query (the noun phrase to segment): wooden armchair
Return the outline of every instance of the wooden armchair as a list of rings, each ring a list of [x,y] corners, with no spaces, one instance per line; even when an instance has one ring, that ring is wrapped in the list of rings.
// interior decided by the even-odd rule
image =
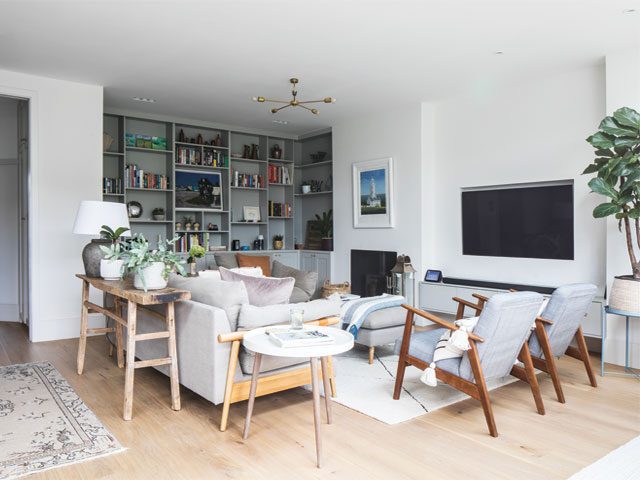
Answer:
[[[230,405],[248,399],[250,390],[251,380],[249,375],[240,381],[235,381],[241,342],[247,331],[237,331],[218,335],[218,343],[231,343],[230,359],[227,372],[220,430],[225,431],[227,427]],[[311,372],[307,361],[298,368],[293,368],[277,373],[266,373],[261,375],[258,380],[256,396],[261,396],[305,385],[311,384]],[[306,325],[332,326],[341,321],[336,317],[327,317],[316,320],[305,322]],[[330,356],[328,365],[331,394],[332,398],[336,396],[335,377]]]
[[[523,375],[530,385],[538,412],[542,416],[545,412],[528,346],[526,342],[530,327],[543,300],[539,294],[531,292],[523,292],[515,294],[499,294],[493,297],[481,311],[480,318],[474,332],[469,334],[470,349],[463,354],[462,358],[442,360],[437,363],[436,378],[461,391],[481,402],[490,435],[494,437],[498,436],[487,386],[486,380],[505,376],[511,373],[520,378],[520,372],[514,369],[514,362],[517,357],[524,363]],[[407,312],[404,334],[401,345],[399,362],[393,398],[397,400],[400,395],[406,367],[411,364],[422,370],[427,369],[432,361],[436,345],[444,329],[457,330],[457,326],[427,312],[416,309],[408,305],[403,305]],[[411,334],[415,314],[435,323],[443,328]]]

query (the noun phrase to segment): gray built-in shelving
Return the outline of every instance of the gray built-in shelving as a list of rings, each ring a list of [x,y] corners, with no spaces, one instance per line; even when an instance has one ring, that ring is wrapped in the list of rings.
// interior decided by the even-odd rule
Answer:
[[[125,169],[127,165],[136,165],[145,172],[167,176],[169,181],[168,189],[124,188],[121,193],[103,193],[103,200],[126,203],[137,200],[143,207],[142,217],[131,220],[132,232],[144,234],[150,241],[195,233],[200,234],[209,233],[210,245],[222,245],[230,249],[232,240],[240,240],[241,245],[251,245],[260,233],[265,237],[265,248],[271,249],[273,235],[280,234],[284,236],[285,249],[292,250],[295,243],[305,243],[307,221],[314,219],[316,214],[333,208],[332,181],[332,145],[330,132],[297,138],[280,137],[203,125],[175,122],[139,116],[108,113],[104,115],[104,131],[115,139],[109,151],[103,152],[103,177],[121,179],[125,185]],[[219,172],[222,180],[222,207],[215,211],[192,207],[176,208],[176,174],[180,172]],[[178,164],[178,148],[187,148],[199,152],[201,160],[207,151],[212,151],[226,160],[223,166]],[[167,138],[167,149],[163,150],[126,146],[126,133]],[[264,188],[235,187],[233,183],[235,171],[243,174],[264,176]],[[290,183],[268,183],[270,166],[286,167],[289,171]],[[269,215],[269,201],[291,205],[292,214],[287,217]],[[305,180],[323,181],[323,191],[302,195],[300,183]],[[243,206],[254,206],[260,208],[260,222],[254,223],[243,222]],[[199,229],[186,232],[184,226],[176,230],[176,223],[183,223],[183,217],[191,217],[200,224]],[[244,145],[259,145],[258,159],[242,158]],[[201,134],[204,142],[209,142],[219,136],[222,141],[220,146],[205,145],[190,142]],[[155,221],[152,217],[153,208],[165,208],[165,221]],[[318,151],[328,152],[323,161],[313,163],[310,156]],[[275,144],[282,149],[281,159],[269,158]],[[218,231],[207,230],[208,223],[218,225]],[[178,142],[179,132],[184,131],[186,142]]]

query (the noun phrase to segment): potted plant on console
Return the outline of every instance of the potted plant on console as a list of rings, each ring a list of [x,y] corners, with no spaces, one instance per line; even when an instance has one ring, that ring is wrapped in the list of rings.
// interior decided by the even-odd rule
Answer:
[[[166,287],[168,282],[168,276],[171,271],[176,270],[183,275],[185,274],[183,266],[185,262],[169,248],[176,240],[167,240],[164,242],[158,242],[158,248],[154,250],[151,249],[149,243],[142,234],[138,234],[128,244],[126,255],[127,259],[126,267],[129,271],[134,273],[134,287],[145,291],[162,289]]]
[[[333,225],[332,210],[322,212],[322,216],[315,214],[316,221],[315,219],[316,226],[321,237],[322,250],[330,251],[333,250]]]
[[[189,252],[189,256],[187,261],[190,267],[190,271],[188,275],[192,277],[198,276],[196,265],[196,259],[204,257],[206,251],[204,247],[199,245],[195,244],[191,246]]]
[[[598,174],[588,182],[592,191],[608,197],[609,201],[596,206],[592,214],[596,218],[615,217],[620,231],[624,231],[628,256],[630,260],[632,275],[615,276],[609,296],[608,303],[612,309],[636,313],[640,311],[640,260],[635,250],[640,248],[640,113],[630,108],[624,107],[615,111],[613,115],[605,117],[600,124],[598,132],[586,139],[595,148],[596,159],[584,170],[583,174]]]
[[[124,272],[124,260],[122,259],[123,253],[120,242],[120,237],[130,229],[126,227],[118,227],[115,231],[110,227],[106,225],[102,225],[100,233],[101,237],[111,242],[111,246],[99,246],[103,253],[103,257],[100,262],[100,276],[106,280],[119,280],[122,276]]]

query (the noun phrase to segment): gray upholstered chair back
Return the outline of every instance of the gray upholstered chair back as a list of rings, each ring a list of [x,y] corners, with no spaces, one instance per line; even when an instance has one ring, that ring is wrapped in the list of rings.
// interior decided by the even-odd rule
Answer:
[[[555,290],[541,316],[553,322],[553,324],[545,326],[553,355],[557,357],[564,354],[574,337],[596,293],[597,287],[591,284],[570,284],[559,287]],[[532,355],[539,357],[543,356],[541,348],[536,335],[532,335],[530,341],[530,348]]]
[[[483,338],[484,342],[476,343],[481,365],[486,379],[503,377],[509,374],[527,336],[543,301],[543,297],[539,294],[534,292],[517,292],[511,293],[497,294],[490,298],[482,312],[473,333]],[[474,379],[468,356],[465,352],[460,365],[460,376],[470,381]]]

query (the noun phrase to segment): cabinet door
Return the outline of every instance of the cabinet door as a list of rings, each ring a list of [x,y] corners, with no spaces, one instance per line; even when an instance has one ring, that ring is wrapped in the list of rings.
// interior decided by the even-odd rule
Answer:
[[[317,271],[316,260],[314,253],[307,252],[303,252],[300,257],[302,257],[300,261],[301,265],[300,269],[304,271]]]
[[[331,280],[331,269],[330,254],[315,254],[316,266],[316,270],[318,273],[318,285],[320,286],[324,284],[325,280]]]
[[[419,290],[419,304],[421,309],[428,311],[432,311],[446,313],[455,313],[456,309],[456,305],[452,298],[458,294],[455,286],[450,286],[442,284],[436,284],[420,283]]]
[[[585,317],[582,322],[582,328],[585,336],[596,337],[601,337],[602,301],[596,298],[591,304],[586,316]]]
[[[272,260],[276,260],[285,265],[294,268],[299,269],[300,267],[299,254],[296,252],[279,252],[272,254]]]

